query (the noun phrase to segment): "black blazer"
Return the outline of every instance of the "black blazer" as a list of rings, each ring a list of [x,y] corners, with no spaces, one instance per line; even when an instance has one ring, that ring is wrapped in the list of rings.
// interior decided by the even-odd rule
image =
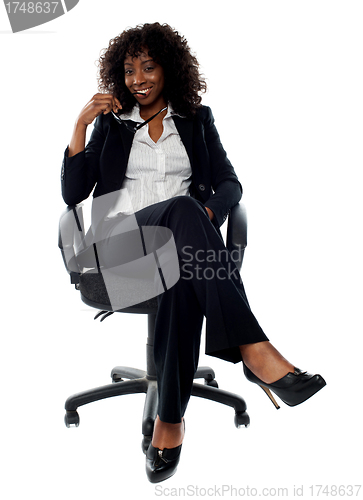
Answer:
[[[193,119],[182,118],[178,116],[172,116],[190,160],[192,172],[192,182],[190,186],[190,194],[215,213],[212,221],[217,229],[222,225],[232,207],[239,202],[242,195],[242,187],[230,162],[227,157],[214,124],[214,120],[210,107],[202,106],[195,115]],[[121,124],[117,123],[112,114],[97,116],[91,137],[84,151],[68,158],[68,147],[64,155],[61,177],[63,199],[67,205],[75,205],[86,199],[95,186],[93,196],[95,197],[119,190],[123,183],[134,134]]]

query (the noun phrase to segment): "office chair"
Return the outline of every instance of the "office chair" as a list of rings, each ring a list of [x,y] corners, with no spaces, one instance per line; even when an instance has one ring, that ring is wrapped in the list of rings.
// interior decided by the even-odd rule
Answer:
[[[71,283],[80,291],[82,301],[89,306],[101,310],[96,314],[95,319],[99,317],[101,321],[114,312],[140,314],[146,314],[148,318],[148,334],[146,346],[146,370],[120,366],[113,368],[111,372],[112,383],[104,386],[84,391],[71,396],[65,402],[65,423],[67,427],[79,425],[79,415],[77,411],[79,407],[92,402],[111,397],[127,394],[146,393],[142,423],[142,449],[145,454],[152,439],[154,421],[157,415],[158,397],[156,375],[153,352],[155,322],[158,305],[156,297],[117,311],[113,311],[97,257],[97,247],[94,243],[85,250],[91,258],[86,270],[81,272],[77,262],[77,254],[81,245],[84,251],[85,234],[82,205],[68,206],[62,215],[59,224],[59,238],[58,245],[61,250],[64,262],[71,279]],[[192,395],[210,400],[233,407],[235,411],[234,422],[237,428],[249,425],[250,419],[246,411],[246,403],[241,396],[219,389],[213,369],[209,367],[198,367],[193,379],[204,379],[204,384],[193,382]],[[245,208],[242,204],[238,204],[229,211],[226,241],[226,245],[232,256],[239,271],[241,267],[245,248],[247,243],[247,225]]]

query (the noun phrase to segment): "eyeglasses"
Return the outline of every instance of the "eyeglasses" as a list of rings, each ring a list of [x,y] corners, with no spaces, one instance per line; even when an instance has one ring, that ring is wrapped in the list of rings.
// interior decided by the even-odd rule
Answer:
[[[158,111],[158,112],[142,123],[140,124],[131,125],[127,120],[123,120],[117,115],[112,111],[111,112],[114,117],[119,124],[123,124],[129,131],[135,134],[136,132],[137,131],[148,123],[158,115],[167,109],[167,106]]]

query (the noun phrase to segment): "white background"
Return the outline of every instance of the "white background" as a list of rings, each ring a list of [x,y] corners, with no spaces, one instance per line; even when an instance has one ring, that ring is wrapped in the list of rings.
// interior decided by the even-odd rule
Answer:
[[[357,1],[195,1],[117,2],[109,0],[83,0],[65,16],[27,32],[12,34],[4,8],[0,7],[1,93],[2,326],[1,347],[1,442],[3,499],[115,498],[166,495],[189,486],[189,496],[197,496],[197,488],[248,488],[288,488],[292,499],[294,488],[303,486],[303,497],[311,497],[310,485],[352,485],[361,483],[359,458],[361,447],[362,252],[361,191],[363,107],[362,90],[363,5]],[[146,317],[116,314],[101,324],[92,319],[96,311],[85,306],[69,282],[57,245],[58,220],[64,205],[60,192],[60,172],[62,156],[79,111],[97,90],[95,61],[109,40],[127,27],[151,21],[167,22],[187,38],[208,79],[209,91],[202,100],[212,108],[221,139],[243,185],[249,221],[249,241],[242,272],[251,307],[273,344],[298,367],[323,374],[328,385],[317,395],[299,407],[276,410],[260,389],[244,380],[242,367],[204,356],[203,342],[200,363],[213,365],[220,387],[244,395],[252,422],[248,429],[235,429],[232,409],[203,400],[191,399],[186,415],[186,434],[178,473],[156,489],[147,481],[140,443],[144,395],[125,396],[84,406],[80,410],[81,425],[76,429],[66,429],[63,420],[65,399],[73,393],[110,382],[109,373],[114,365],[145,367]]]

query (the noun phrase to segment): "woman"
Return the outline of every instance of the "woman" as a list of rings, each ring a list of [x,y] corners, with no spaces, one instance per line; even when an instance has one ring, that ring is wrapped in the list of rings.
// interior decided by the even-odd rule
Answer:
[[[69,146],[66,150],[62,170],[62,194],[66,204],[76,204],[87,198],[95,185],[94,198],[126,188],[139,226],[160,226],[169,228],[173,232],[180,265],[180,280],[158,297],[158,313],[156,321],[154,351],[159,393],[159,406],[151,444],[147,452],[146,467],[148,477],[153,483],[170,477],[176,471],[184,435],[184,414],[190,397],[193,378],[198,362],[200,338],[203,316],[207,318],[206,353],[236,363],[243,360],[245,374],[249,380],[261,386],[273,400],[269,388],[289,405],[293,406],[306,400],[325,385],[323,377],[299,371],[273,347],[251,312],[239,274],[229,272],[234,263],[225,248],[219,230],[229,211],[241,198],[242,188],[221,144],[210,109],[201,105],[200,93],[206,90],[206,85],[199,73],[197,60],[191,53],[185,39],[167,25],[153,23],[127,30],[112,40],[100,59],[99,93],[89,101],[78,116]],[[86,128],[96,119],[90,141],[85,148]],[[203,271],[212,270],[213,279],[207,279]],[[120,201],[119,211],[127,213],[127,207]],[[210,254],[219,255],[218,259],[199,258]]]

